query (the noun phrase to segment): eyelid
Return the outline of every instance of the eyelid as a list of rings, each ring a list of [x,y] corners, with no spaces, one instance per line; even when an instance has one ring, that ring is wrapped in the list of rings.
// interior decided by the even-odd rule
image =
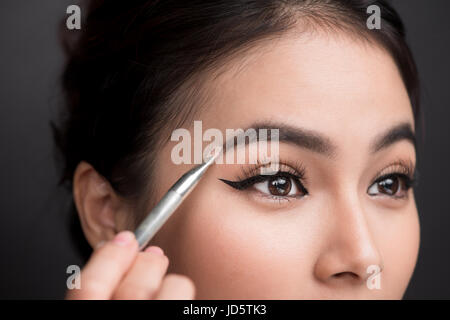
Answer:
[[[244,166],[241,167],[241,174],[237,176],[236,180],[243,181],[249,178],[260,175],[269,177],[273,175],[269,174],[261,174],[261,169],[264,167],[269,167],[275,164],[278,168],[278,171],[275,173],[283,173],[283,172],[287,173],[301,181],[304,182],[307,180],[305,174],[306,170],[302,163],[298,162],[293,162],[293,163],[286,161],[281,160],[276,163],[262,163],[258,160],[257,164],[250,166],[252,167]]]
[[[414,164],[411,160],[406,161],[402,159],[393,162],[377,173],[371,183],[372,184],[379,181],[384,178],[388,177],[390,175],[402,175],[406,177],[412,181],[414,181],[417,174]]]

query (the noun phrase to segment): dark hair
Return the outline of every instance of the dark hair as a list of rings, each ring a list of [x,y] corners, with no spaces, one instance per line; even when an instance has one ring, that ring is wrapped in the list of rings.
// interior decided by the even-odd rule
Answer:
[[[325,28],[344,31],[370,40],[386,49],[396,62],[410,98],[416,120],[419,112],[419,85],[416,67],[411,53],[405,41],[404,27],[396,11],[386,1],[356,0],[130,0],[126,1],[90,1],[81,11],[86,15],[81,31],[64,31],[72,34],[70,38],[65,36],[64,46],[68,57],[62,80],[66,103],[59,122],[52,125],[56,144],[63,158],[61,179],[71,190],[74,171],[81,160],[87,161],[103,176],[120,195],[136,204],[136,212],[143,205],[142,194],[150,194],[151,168],[156,152],[170,137],[169,132],[194,115],[203,96],[201,89],[202,75],[223,65],[227,60],[269,38],[280,36],[301,21],[306,28]],[[367,9],[371,5],[378,5],[381,11],[381,29],[370,30],[366,27]]]

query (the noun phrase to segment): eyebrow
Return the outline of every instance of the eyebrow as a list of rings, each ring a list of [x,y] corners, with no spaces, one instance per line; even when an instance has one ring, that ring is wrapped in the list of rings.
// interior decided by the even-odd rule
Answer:
[[[410,123],[406,122],[394,126],[386,131],[386,132],[377,137],[372,145],[371,152],[375,153],[387,148],[397,142],[405,140],[413,144],[414,148],[416,148],[416,139],[415,134]]]
[[[336,145],[332,143],[331,139],[316,131],[310,130],[281,123],[267,122],[256,122],[242,131],[246,132],[250,129],[256,130],[256,141],[261,141],[260,135],[260,129],[267,129],[267,141],[271,140],[270,130],[275,129],[279,129],[279,142],[293,144],[299,147],[325,156],[329,158],[333,158],[338,149]],[[416,139],[410,122],[404,122],[395,125],[376,137],[371,146],[371,153],[375,153],[387,148],[397,142],[405,140],[411,142],[416,148]],[[237,135],[223,143],[223,150],[237,146],[236,140],[241,135]],[[249,143],[249,139],[244,139],[245,146]]]

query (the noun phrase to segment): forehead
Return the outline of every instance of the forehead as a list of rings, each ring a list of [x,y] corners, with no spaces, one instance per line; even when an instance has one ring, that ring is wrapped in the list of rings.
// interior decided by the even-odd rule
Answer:
[[[208,127],[225,128],[245,127],[256,120],[269,120],[315,130],[329,136],[343,141],[352,136],[371,137],[397,123],[408,122],[414,124],[412,110],[408,96],[397,67],[388,53],[376,45],[346,37],[315,33],[314,35],[292,35],[272,41],[260,46],[239,60],[231,61],[223,73],[210,83],[211,102],[202,114]]]

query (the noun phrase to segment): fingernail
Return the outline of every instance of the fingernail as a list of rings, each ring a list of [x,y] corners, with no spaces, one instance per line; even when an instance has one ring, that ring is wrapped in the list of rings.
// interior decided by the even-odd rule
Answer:
[[[159,247],[155,246],[151,246],[147,248],[146,247],[145,252],[152,252],[160,255],[164,255],[164,251]]]
[[[134,234],[130,231],[121,231],[123,232],[119,232],[114,238],[113,242],[116,244],[123,246],[130,244],[134,237]]]

